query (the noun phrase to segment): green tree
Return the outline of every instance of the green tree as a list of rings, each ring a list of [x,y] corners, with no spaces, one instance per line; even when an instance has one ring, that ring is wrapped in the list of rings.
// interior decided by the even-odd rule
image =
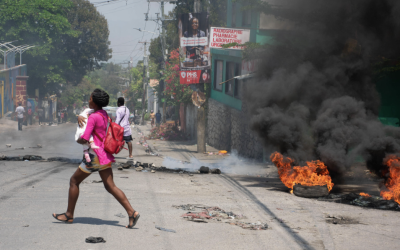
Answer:
[[[99,67],[99,61],[109,60],[111,51],[108,47],[108,28],[105,18],[99,14],[91,3],[87,0],[0,0],[0,41],[19,41],[14,44],[25,44],[36,45],[36,47],[26,52],[23,56],[23,63],[28,65],[28,75],[30,76],[28,88],[28,94],[33,94],[35,89],[39,88],[41,95],[48,93],[57,93],[61,89],[61,85],[70,82],[75,85],[79,83],[86,72]]]

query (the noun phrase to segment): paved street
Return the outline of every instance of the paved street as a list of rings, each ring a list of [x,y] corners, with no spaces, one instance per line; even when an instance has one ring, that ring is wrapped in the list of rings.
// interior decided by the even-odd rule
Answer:
[[[33,161],[25,162],[0,161],[0,212],[0,249],[363,249],[396,248],[400,242],[400,237],[397,232],[400,216],[399,212],[369,209],[342,204],[323,202],[313,199],[302,198],[289,194],[287,189],[278,179],[275,167],[245,162],[240,163],[240,168],[224,171],[222,175],[202,174],[187,174],[156,172],[137,172],[133,169],[114,170],[114,178],[116,183],[126,194],[135,209],[140,212],[141,217],[135,229],[129,230],[124,227],[129,219],[115,216],[120,213],[126,215],[124,210],[112,196],[106,192],[101,183],[96,183],[100,178],[98,174],[92,174],[80,187],[81,194],[77,206],[73,224],[64,224],[53,219],[52,212],[62,213],[66,210],[69,179],[78,164]],[[59,126],[36,126],[25,128],[21,133],[4,121],[0,126],[0,154],[11,156],[30,154],[40,155],[45,158],[60,156],[76,159],[81,158],[81,147],[74,142],[75,124],[63,124]],[[197,155],[194,144],[154,141],[148,143],[163,156],[154,156],[146,154],[142,145],[138,144],[140,136],[134,128],[134,159],[144,162],[153,162],[161,166],[167,156],[183,161],[195,158],[207,163],[217,163],[222,160],[222,156]],[[253,223],[259,222],[268,224],[268,230],[251,231],[222,221],[211,221],[207,223],[198,223],[184,220],[181,215],[188,212],[172,206],[186,204],[199,204],[223,209],[246,217],[242,221]],[[339,225],[326,223],[326,215],[351,217],[355,224]],[[87,244],[84,239],[90,236],[102,237],[108,242],[97,244]],[[41,143],[44,147],[21,150],[15,150],[16,147],[31,147]],[[118,158],[118,162],[124,162],[128,152],[124,151]],[[175,230],[176,233],[160,231],[155,226]],[[150,129],[146,126],[139,126],[140,130],[145,133]],[[4,146],[8,143],[12,144],[12,149]]]

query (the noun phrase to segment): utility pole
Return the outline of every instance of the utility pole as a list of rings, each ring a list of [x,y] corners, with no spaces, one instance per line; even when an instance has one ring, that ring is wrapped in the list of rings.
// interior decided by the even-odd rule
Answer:
[[[162,56],[163,54],[162,61],[162,70],[164,74],[165,68],[165,63],[166,57],[165,53],[166,47],[165,38],[164,19],[164,3],[162,0],[161,5],[161,25],[162,49]],[[163,123],[166,123],[166,100],[165,95],[166,85],[164,80],[162,85],[163,89],[163,96],[162,94],[164,100],[163,105]]]
[[[197,151],[198,153],[202,153],[206,152],[206,128],[205,109],[203,105],[198,108],[197,117]],[[201,11],[201,1],[199,0],[194,0],[194,13],[200,13]],[[196,90],[199,92],[200,90],[201,89]]]
[[[148,59],[146,53],[146,46],[148,42],[144,41],[146,42],[138,42],[144,44],[144,49],[143,66],[144,64],[143,73],[143,88],[142,105],[142,114],[141,125],[145,125],[144,117],[145,115],[145,102],[147,86],[147,71],[146,71],[148,63]]]

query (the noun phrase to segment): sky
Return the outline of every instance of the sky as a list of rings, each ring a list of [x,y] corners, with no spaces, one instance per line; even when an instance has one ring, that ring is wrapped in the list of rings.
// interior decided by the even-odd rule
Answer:
[[[104,15],[108,22],[109,32],[110,30],[109,40],[111,43],[110,47],[113,49],[112,58],[107,62],[120,63],[126,63],[132,59],[134,67],[138,60],[143,60],[143,45],[137,42],[146,41],[150,42],[150,39],[159,36],[155,34],[136,30],[133,28],[140,28],[147,31],[158,33],[161,31],[160,25],[153,21],[145,21],[145,17],[144,13],[149,13],[149,19],[156,19],[156,13],[161,13],[161,3],[153,2],[150,3],[145,0],[88,0],[94,4],[99,12]],[[163,5],[165,6],[164,10],[166,14],[173,9],[174,5],[167,2]],[[123,66],[127,66],[127,64],[122,64]]]

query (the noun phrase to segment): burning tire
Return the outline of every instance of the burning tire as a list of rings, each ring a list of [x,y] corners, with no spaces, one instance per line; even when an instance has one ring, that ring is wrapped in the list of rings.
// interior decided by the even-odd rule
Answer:
[[[295,184],[293,188],[293,192],[296,196],[308,198],[316,198],[323,197],[329,195],[329,191],[326,185],[324,186],[304,186],[299,184]]]

